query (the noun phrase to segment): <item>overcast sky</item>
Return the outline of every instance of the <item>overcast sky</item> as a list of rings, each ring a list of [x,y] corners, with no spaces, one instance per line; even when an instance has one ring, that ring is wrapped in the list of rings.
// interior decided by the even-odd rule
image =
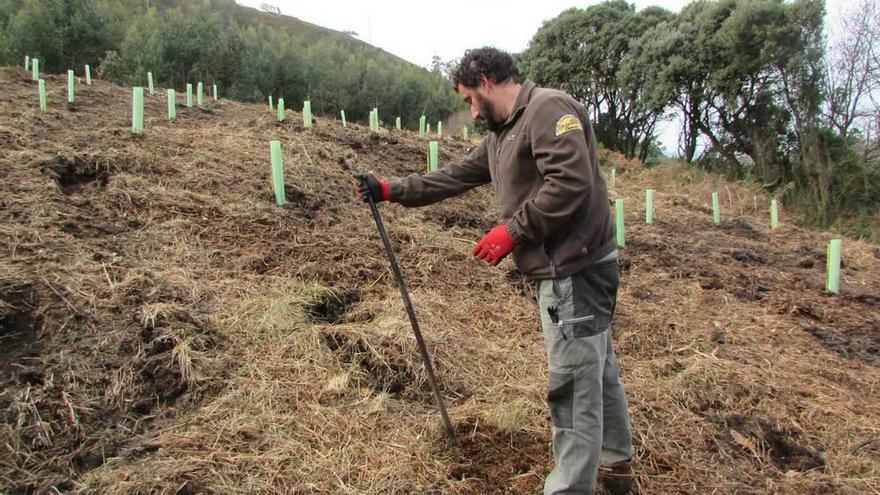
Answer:
[[[422,1],[392,0],[236,0],[241,4],[257,8],[263,3],[279,7],[283,13],[314,24],[340,31],[356,31],[360,39],[423,67],[429,66],[433,55],[437,55],[444,61],[460,58],[466,49],[489,45],[511,52],[522,52],[543,22],[572,7],[584,8],[600,1],[548,0],[446,0]],[[677,12],[691,0],[634,0],[637,10],[654,4]],[[829,17],[833,16],[840,8],[854,2],[843,0],[826,0]]]
[[[568,0],[443,0],[425,1],[389,0],[236,0],[240,4],[258,8],[263,3],[277,7],[285,14],[308,22],[339,31],[355,31],[360,39],[423,67],[428,67],[435,54],[445,61],[461,58],[465,49],[484,46],[493,46],[511,52],[520,52],[526,48],[530,40],[543,23],[571,7],[584,8],[601,0],[580,1]],[[674,12],[680,11],[691,0],[629,0],[640,10],[648,6],[657,5]],[[854,0],[826,0],[827,24],[831,37],[839,10],[852,6]],[[673,125],[666,125],[661,131],[660,139],[669,150],[676,149],[677,135]]]
[[[356,31],[360,39],[388,51],[420,66],[429,66],[433,56],[437,55],[444,61],[461,57],[467,48],[491,45],[510,52],[518,52],[524,49],[543,21],[551,19],[568,8],[585,6],[596,2],[578,2],[571,0],[445,0],[423,1],[389,0],[325,0],[313,1],[291,0],[236,0],[241,4],[257,8],[264,3],[278,7],[285,14],[325,27],[341,31]],[[663,6],[676,12],[688,2],[683,0],[664,0]],[[658,3],[636,0],[637,8]]]

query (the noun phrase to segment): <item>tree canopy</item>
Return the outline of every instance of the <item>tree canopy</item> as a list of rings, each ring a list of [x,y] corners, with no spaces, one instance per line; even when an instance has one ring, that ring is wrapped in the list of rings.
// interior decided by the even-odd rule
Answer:
[[[598,140],[607,147],[644,160],[653,152],[658,121],[673,116],[681,123],[679,152],[685,160],[741,178],[751,178],[799,203],[818,223],[828,224],[842,208],[869,208],[880,200],[880,166],[876,155],[877,136],[853,136],[851,129],[858,114],[858,96],[872,95],[876,101],[878,65],[874,40],[880,39],[877,0],[864,0],[847,24],[849,36],[839,47],[837,57],[830,61],[823,36],[824,0],[695,0],[675,14],[655,7],[638,10],[624,0],[610,0],[582,9],[570,9],[543,24],[520,57],[527,76],[543,85],[564,89],[591,109]],[[854,157],[855,150],[864,150],[861,160]],[[874,121],[880,122],[874,108]],[[697,151],[705,143],[703,154]]]

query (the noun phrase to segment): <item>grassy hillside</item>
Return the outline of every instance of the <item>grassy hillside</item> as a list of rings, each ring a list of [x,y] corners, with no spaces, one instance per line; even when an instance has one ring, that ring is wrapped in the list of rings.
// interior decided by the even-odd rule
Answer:
[[[0,493],[209,494],[330,493],[537,493],[551,464],[545,352],[532,287],[522,281],[510,260],[493,269],[470,255],[472,243],[498,221],[490,186],[421,210],[381,205],[462,447],[448,446],[384,250],[367,207],[352,197],[351,173],[368,169],[388,178],[424,170],[427,140],[410,131],[378,133],[318,117],[314,129],[303,129],[298,112],[279,124],[265,105],[221,100],[201,109],[179,106],[177,122],[165,120],[165,94],[147,97],[145,134],[130,134],[131,89],[98,80],[91,88],[78,82],[76,106],[65,109],[66,77],[48,76],[49,111],[38,110],[35,85],[21,68],[0,68],[0,446]],[[823,292],[827,232],[798,229],[783,212],[781,229],[768,229],[767,199],[750,187],[672,165],[648,169],[606,152],[602,167],[616,167],[617,182],[610,194],[626,201],[627,234],[614,334],[633,419],[639,494],[738,494],[873,493],[880,490],[880,404],[876,399],[880,373],[880,248],[845,238],[841,295],[829,296]],[[282,141],[288,206],[276,208],[270,183],[269,140]],[[474,143],[441,139],[441,163],[461,158]],[[655,224],[644,225],[642,199],[646,188],[656,189]],[[723,224],[712,224],[710,192],[722,194]]]
[[[248,6],[238,4],[231,0],[226,0],[223,2],[233,11],[235,20],[243,25],[261,25],[276,29],[281,29],[309,43],[321,40],[337,42],[351,49],[370,49],[384,54],[389,60],[397,63],[412,64],[405,60],[348,34],[307,22],[289,15],[268,13]],[[186,8],[202,4],[201,0],[158,0],[154,3],[161,8]]]

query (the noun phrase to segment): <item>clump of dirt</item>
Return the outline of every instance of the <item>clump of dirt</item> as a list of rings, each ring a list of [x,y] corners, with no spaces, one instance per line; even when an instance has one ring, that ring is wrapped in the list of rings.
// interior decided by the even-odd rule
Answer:
[[[697,204],[688,198],[684,197],[677,197],[672,200],[672,205],[686,208],[691,211],[705,215],[712,215],[712,209],[708,207],[701,205]]]
[[[738,261],[755,263],[760,264],[766,264],[767,262],[763,257],[756,253],[752,251],[748,250],[733,250],[728,254],[734,259]]]
[[[880,324],[867,322],[861,325],[841,328],[808,324],[804,324],[804,330],[813,337],[825,348],[846,359],[852,359],[875,365],[880,365]]]
[[[108,170],[100,170],[94,163],[90,163],[80,156],[71,158],[61,155],[55,157],[42,163],[40,169],[55,179],[63,193],[67,195],[78,193],[93,187],[102,188],[106,186],[110,176]]]
[[[857,302],[869,307],[880,308],[880,296],[873,294],[862,293],[860,294],[845,294],[844,297],[848,300]]]
[[[170,405],[197,383],[199,377],[195,361],[205,352],[216,351],[220,343],[220,339],[216,332],[200,317],[191,313],[185,306],[165,303],[156,303],[143,306],[137,318],[142,328],[140,335],[145,351],[145,357],[140,367],[143,378],[151,385],[157,405]],[[139,403],[140,413],[147,409],[147,404]]]
[[[708,290],[714,290],[723,289],[724,285],[720,278],[718,274],[711,272],[703,272],[702,275],[704,277],[700,284],[701,288]]]
[[[305,313],[314,321],[320,323],[337,324],[343,322],[346,314],[350,308],[360,301],[362,296],[361,291],[355,288],[346,288],[341,290],[329,290],[325,292],[311,303],[307,305],[303,308]]]
[[[770,288],[763,285],[760,279],[750,277],[743,273],[736,275],[736,287],[733,291],[734,296],[739,300],[743,302],[752,302],[762,300],[766,294],[771,292]]]
[[[0,374],[5,389],[7,380],[28,385],[40,385],[43,380],[43,373],[39,366],[34,366],[33,360],[39,356],[39,330],[41,318],[36,313],[39,304],[31,287],[26,285],[22,286],[11,285],[0,288]]]
[[[469,418],[453,426],[460,445],[455,451],[448,473],[448,477],[462,482],[459,486],[460,493],[469,494],[506,494],[539,493],[551,463],[550,440],[548,432],[538,434],[527,431],[502,432],[496,427],[474,418]]]
[[[747,222],[740,218],[735,218],[735,219],[722,222],[718,227],[724,232],[733,235],[753,240],[767,240],[767,235],[761,232]]]
[[[377,393],[384,392],[394,396],[399,396],[413,384],[418,389],[417,377],[411,366],[403,357],[403,351],[384,341],[376,345],[368,345],[364,339],[339,332],[328,332],[323,336],[325,345],[334,352],[341,363],[355,365],[365,376],[364,380],[367,386]]]
[[[438,222],[446,228],[460,227],[471,229],[482,232],[488,231],[492,226],[492,222],[483,217],[467,211],[448,211],[444,209],[435,208],[428,211],[424,214],[424,218],[429,221]]]
[[[173,495],[213,495],[214,492],[206,487],[204,484],[197,481],[188,480],[183,483],[180,487]]]
[[[815,449],[801,445],[797,441],[799,434],[793,430],[783,430],[771,422],[762,418],[755,418],[742,414],[734,413],[724,417],[724,426],[729,429],[726,440],[731,447],[745,450],[747,454],[767,458],[778,468],[783,472],[792,471],[805,472],[825,468],[825,459]]]
[[[323,200],[312,195],[292,185],[284,184],[285,194],[285,198],[287,203],[284,207],[293,209],[299,212],[307,219],[312,220],[316,218],[321,212],[325,205]],[[274,202],[274,193],[270,199]]]

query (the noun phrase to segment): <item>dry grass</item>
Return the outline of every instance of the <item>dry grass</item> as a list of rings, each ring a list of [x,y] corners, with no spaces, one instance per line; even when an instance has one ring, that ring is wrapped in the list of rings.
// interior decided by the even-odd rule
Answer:
[[[359,125],[344,130],[321,118],[310,132],[292,122],[279,125],[264,106],[221,101],[204,110],[181,108],[175,124],[164,122],[164,94],[147,100],[147,133],[137,138],[129,134],[127,90],[100,81],[78,92],[77,112],[61,107],[65,80],[49,77],[51,111],[40,114],[26,72],[0,68],[0,158],[0,304],[4,327],[0,489],[10,493],[65,492],[122,494],[383,493],[537,493],[550,466],[549,419],[544,403],[546,359],[531,288],[521,282],[508,260],[495,270],[469,256],[470,244],[498,219],[487,188],[426,209],[382,206],[462,447],[448,448],[409,325],[368,210],[351,197],[350,172],[365,169],[394,177],[422,169],[427,141],[407,132],[372,136]],[[845,240],[842,295],[823,295],[824,251],[830,233],[799,229],[782,213],[783,227],[770,232],[766,197],[742,184],[728,183],[673,165],[648,170],[606,154],[619,172],[613,196],[626,198],[627,240],[615,336],[633,417],[640,494],[880,493],[880,404],[877,400],[880,320],[880,254],[876,246]],[[276,209],[269,181],[268,143],[281,138],[291,205]],[[655,225],[643,225],[643,189],[655,188]],[[441,162],[465,154],[464,142],[443,140]],[[710,194],[721,192],[724,225],[712,226]]]

